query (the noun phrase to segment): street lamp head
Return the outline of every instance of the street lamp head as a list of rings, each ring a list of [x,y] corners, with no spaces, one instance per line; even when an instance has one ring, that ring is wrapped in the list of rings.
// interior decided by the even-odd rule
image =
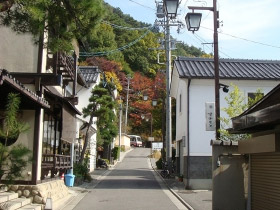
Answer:
[[[229,88],[225,86],[224,88],[223,86],[223,92],[228,93],[229,92]]]
[[[222,88],[223,92],[228,93],[229,91],[229,86],[221,83],[219,83],[219,87],[221,88],[222,86],[223,90]]]
[[[175,18],[177,14],[177,10],[179,5],[179,0],[164,0],[164,5],[165,11],[168,17],[169,16],[171,18]]]
[[[198,31],[198,28],[199,30],[202,14],[203,13],[187,13],[187,16],[186,14],[185,19],[187,26],[188,31],[193,31],[191,32]]]
[[[153,99],[152,102],[152,106],[157,106],[157,99]]]
[[[146,101],[148,100],[148,95],[147,94],[143,94],[143,100]]]

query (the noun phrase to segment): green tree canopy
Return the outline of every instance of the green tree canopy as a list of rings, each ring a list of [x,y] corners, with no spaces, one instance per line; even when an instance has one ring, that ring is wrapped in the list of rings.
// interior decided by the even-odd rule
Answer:
[[[83,109],[84,118],[85,117],[90,116],[90,123],[91,125],[93,117],[97,117],[97,126],[99,133],[100,138],[102,139],[105,145],[107,145],[111,143],[114,137],[116,137],[118,130],[116,114],[115,114],[114,110],[116,106],[116,102],[112,99],[111,93],[113,85],[111,83],[107,83],[106,87],[103,86],[103,83],[101,83],[93,89],[90,97],[88,106]]]
[[[56,0],[58,1],[50,0],[9,0],[3,1],[0,1],[0,25],[10,26],[15,31],[19,33],[24,33],[29,32],[34,36],[34,40],[38,42],[38,37],[46,31],[48,32],[48,47],[53,51],[68,51],[72,49],[72,43],[73,39],[80,39],[88,34],[93,30],[97,23],[101,18],[105,11],[103,8],[103,0],[85,0],[81,1],[73,0]]]
[[[257,88],[254,98],[248,98],[248,102],[246,102],[246,98],[244,94],[236,85],[232,84],[233,90],[229,92],[228,96],[225,97],[225,100],[228,105],[227,107],[221,109],[226,113],[226,116],[220,118],[221,125],[221,129],[219,131],[221,135],[220,134],[220,139],[223,140],[231,140],[236,141],[246,139],[250,137],[250,135],[246,134],[230,134],[228,130],[227,129],[231,127],[231,119],[241,114],[255,103],[260,100],[263,96],[262,90],[258,89]]]

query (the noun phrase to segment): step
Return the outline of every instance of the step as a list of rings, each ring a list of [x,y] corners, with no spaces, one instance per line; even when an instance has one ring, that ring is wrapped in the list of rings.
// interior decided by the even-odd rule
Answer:
[[[42,210],[42,205],[40,204],[30,204],[25,206],[24,206],[18,209],[19,210]]]
[[[10,200],[6,202],[5,203],[4,205],[6,206],[5,210],[12,210],[19,209],[19,208],[29,204],[31,203],[31,199],[27,198],[15,198],[17,199]]]
[[[0,203],[1,203],[14,199],[18,198],[18,194],[16,193],[5,192],[1,192],[0,195]]]
[[[5,192],[8,190],[8,187],[4,185],[1,185],[0,188],[0,193]]]

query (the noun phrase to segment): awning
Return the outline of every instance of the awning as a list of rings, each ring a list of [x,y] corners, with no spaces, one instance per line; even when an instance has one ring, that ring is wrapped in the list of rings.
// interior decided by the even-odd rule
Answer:
[[[62,132],[61,139],[70,142],[68,143],[73,143],[75,142],[76,134],[76,114],[72,112],[69,108],[69,107],[64,104],[62,110]]]
[[[76,138],[76,114],[80,115],[82,114],[68,99],[63,97],[54,87],[47,87],[44,93],[49,96],[49,97],[54,99],[55,102],[60,104],[62,115],[62,132],[61,139],[66,141],[70,143],[74,143]]]
[[[232,122],[233,128],[228,131],[233,134],[246,133],[254,133],[263,131],[272,130],[277,126],[280,125],[280,115],[279,117],[280,109],[280,105],[279,101],[280,95],[280,85],[278,85],[267,94],[259,101],[240,115],[236,117],[232,118]]]
[[[1,103],[0,104],[0,108],[2,109],[4,108],[6,103],[2,103],[6,101],[7,101],[7,97],[9,93],[13,92],[14,93],[18,93],[20,96],[21,100],[20,109],[28,109],[26,110],[41,108],[50,108],[50,106],[48,102],[43,98],[39,96],[34,92],[27,88],[17,80],[17,79],[10,75],[8,71],[3,69],[0,69],[0,99]]]
[[[70,108],[71,112],[76,113],[74,114],[82,115],[82,114],[69,100],[61,95],[54,87],[49,86],[47,87],[46,88],[45,94],[46,94],[52,97],[56,98],[61,101],[62,104],[64,104]]]

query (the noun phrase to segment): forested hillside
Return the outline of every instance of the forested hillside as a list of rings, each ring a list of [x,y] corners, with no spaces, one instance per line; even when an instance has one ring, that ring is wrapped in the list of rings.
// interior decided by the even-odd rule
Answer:
[[[152,25],[137,21],[130,16],[125,14],[118,8],[114,8],[105,3],[105,15],[103,19],[93,32],[84,39],[80,55],[82,60],[81,65],[97,65],[104,71],[107,79],[114,82],[124,103],[126,100],[126,94],[129,93],[128,124],[127,133],[141,134],[143,136],[154,136],[158,140],[162,140],[165,126],[164,104],[165,94],[165,74],[159,69],[165,69],[165,65],[159,65],[157,62],[157,53],[165,51],[155,50],[160,47],[159,40],[164,38],[164,34],[156,27]],[[177,49],[171,53],[177,56],[203,57],[208,57],[212,55],[206,54],[200,49],[188,45],[184,43],[177,43]],[[157,99],[158,104],[155,108],[151,104],[152,99]],[[129,91],[127,90],[128,82],[128,78],[131,78]],[[144,93],[150,98],[146,101],[143,100]]]
[[[106,14],[104,18],[93,33],[89,35],[85,41],[85,47],[83,50],[87,52],[91,52],[95,57],[105,57],[109,60],[113,60],[121,63],[123,71],[131,74],[134,72],[138,71],[149,77],[153,78],[160,67],[157,63],[157,54],[159,51],[154,49],[159,47],[159,39],[164,37],[164,34],[159,32],[157,28],[145,23],[134,20],[131,16],[125,14],[118,8],[114,8],[107,4],[105,6]],[[196,57],[207,56],[202,50],[183,43],[177,43],[177,50],[174,50],[173,54],[177,56],[191,56]]]

